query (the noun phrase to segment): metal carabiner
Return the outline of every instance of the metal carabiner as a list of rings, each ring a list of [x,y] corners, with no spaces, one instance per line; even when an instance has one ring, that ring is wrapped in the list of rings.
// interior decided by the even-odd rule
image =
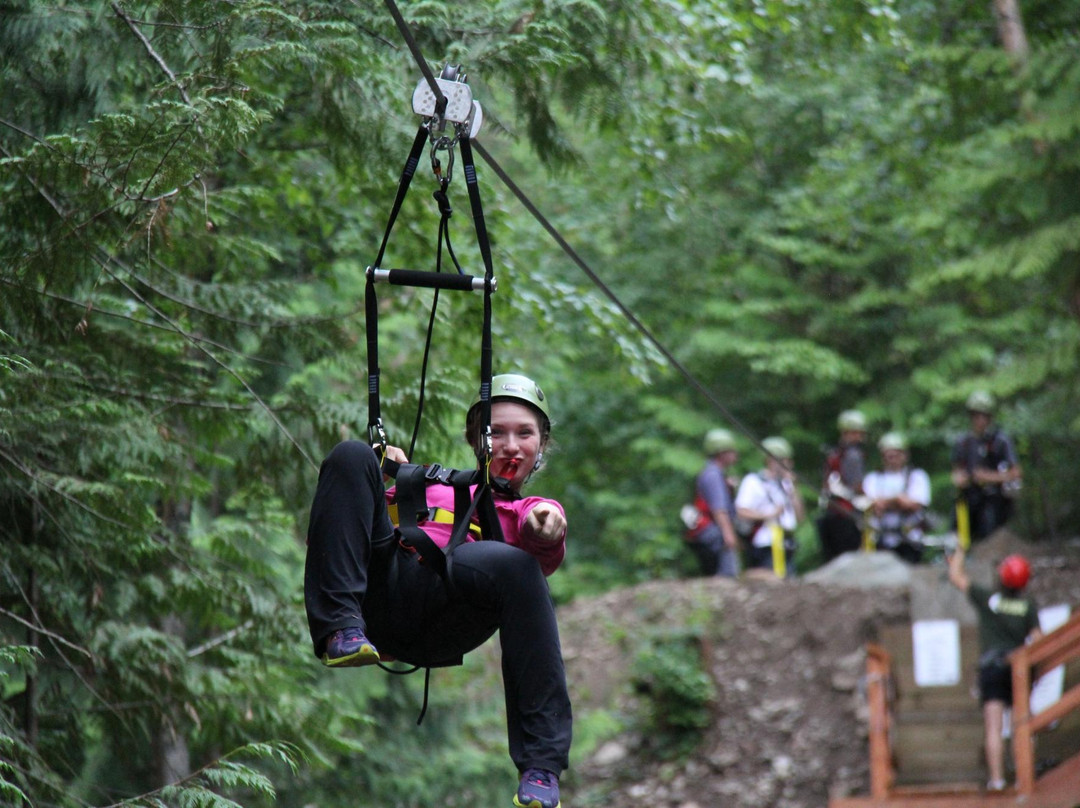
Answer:
[[[386,456],[386,451],[388,444],[388,437],[381,419],[381,417],[368,426],[368,443],[373,447],[380,447],[377,451],[380,467]]]
[[[444,186],[451,181],[454,163],[454,148],[457,142],[457,137],[451,138],[444,136],[435,137],[433,134],[429,154],[433,174]],[[441,150],[447,153],[446,160],[447,164],[444,174],[442,170],[442,165],[437,154]]]
[[[490,485],[492,481],[490,465],[493,459],[493,440],[491,427],[488,424],[481,435],[481,451],[477,454],[478,464],[483,474],[483,479],[485,483]]]

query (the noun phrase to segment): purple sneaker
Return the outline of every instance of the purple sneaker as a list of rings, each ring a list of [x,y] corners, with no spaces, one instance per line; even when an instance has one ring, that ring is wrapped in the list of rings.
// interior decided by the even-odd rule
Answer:
[[[518,808],[560,808],[559,783],[558,775],[546,770],[533,768],[527,770],[522,774],[519,787],[513,801]]]
[[[381,660],[377,650],[358,627],[348,627],[334,632],[327,640],[324,653],[322,657],[323,664],[329,667],[355,667],[375,664]]]

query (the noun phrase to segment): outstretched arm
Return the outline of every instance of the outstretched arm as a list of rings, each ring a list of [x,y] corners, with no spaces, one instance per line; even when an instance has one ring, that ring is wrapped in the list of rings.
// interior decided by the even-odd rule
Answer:
[[[948,575],[950,582],[962,592],[966,594],[970,587],[970,579],[964,567],[964,553],[963,549],[958,547],[948,558]]]

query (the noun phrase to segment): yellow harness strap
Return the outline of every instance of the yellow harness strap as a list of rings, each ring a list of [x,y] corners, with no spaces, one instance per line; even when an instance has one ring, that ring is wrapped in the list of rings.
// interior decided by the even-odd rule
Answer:
[[[961,495],[956,502],[956,512],[957,534],[960,547],[966,551],[970,548],[970,518],[968,505],[966,500]]]
[[[863,528],[862,539],[862,550],[865,552],[874,552],[876,549],[876,544],[874,540],[874,532],[867,518]]]
[[[779,578],[786,578],[786,554],[784,546],[784,531],[777,523],[771,526],[772,540],[771,544],[773,568],[774,574]]]
[[[417,521],[421,525],[425,522],[431,522],[454,525],[454,515],[453,511],[436,507],[434,508],[429,508],[426,519]],[[392,503],[388,505],[388,516],[395,526],[399,525],[398,511],[398,507],[396,503]],[[475,524],[470,524],[469,531],[475,538],[478,541],[482,539],[482,534],[480,526]]]

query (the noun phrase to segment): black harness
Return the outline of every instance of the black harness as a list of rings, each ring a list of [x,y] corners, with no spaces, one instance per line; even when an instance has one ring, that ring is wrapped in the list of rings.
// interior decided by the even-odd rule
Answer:
[[[418,555],[420,561],[438,573],[453,594],[453,586],[450,572],[453,551],[467,540],[475,515],[482,539],[504,541],[493,498],[494,489],[509,497],[518,496],[508,488],[508,481],[498,477],[490,484],[484,483],[480,470],[467,471],[447,468],[438,465],[399,464],[389,459],[383,459],[383,471],[396,479],[395,503],[397,507],[398,519],[395,534],[402,546]],[[441,550],[421,526],[428,521],[431,514],[426,495],[427,487],[433,484],[452,485],[454,492],[453,525],[449,543]],[[475,494],[469,490],[476,485]]]
[[[375,262],[366,269],[365,303],[368,364],[368,438],[371,445],[379,449],[384,473],[395,478],[399,520],[397,531],[400,544],[418,553],[421,561],[435,570],[450,586],[449,569],[452,551],[467,539],[474,514],[484,539],[503,540],[492,498],[493,489],[511,495],[505,481],[491,478],[492,441],[490,425],[492,376],[491,297],[497,287],[475,169],[468,127],[455,124],[453,138],[445,135],[446,122],[438,108],[435,115],[421,122],[402,173],[394,202]],[[432,320],[439,290],[480,291],[484,295],[480,358],[480,446],[476,447],[477,469],[473,471],[395,463],[383,455],[388,442],[380,406],[380,371],[378,353],[378,303],[376,283],[435,289]],[[449,252],[458,273],[441,272],[441,248],[435,271],[381,268],[388,241],[426,144],[430,139],[432,168],[441,185],[434,195],[441,213],[439,236],[449,245],[447,222],[452,213],[446,193],[452,174],[454,145],[459,145],[479,249],[485,266],[483,278],[463,274],[450,248]],[[426,490],[429,484],[451,485],[454,489],[454,519],[450,544],[441,551],[422,528],[428,513]],[[417,418],[409,454],[415,446],[423,403],[422,379]],[[448,163],[445,174],[437,157],[439,150],[447,151]],[[431,324],[424,356],[422,378],[426,372],[431,336]],[[456,68],[447,67],[443,77],[456,78]]]

